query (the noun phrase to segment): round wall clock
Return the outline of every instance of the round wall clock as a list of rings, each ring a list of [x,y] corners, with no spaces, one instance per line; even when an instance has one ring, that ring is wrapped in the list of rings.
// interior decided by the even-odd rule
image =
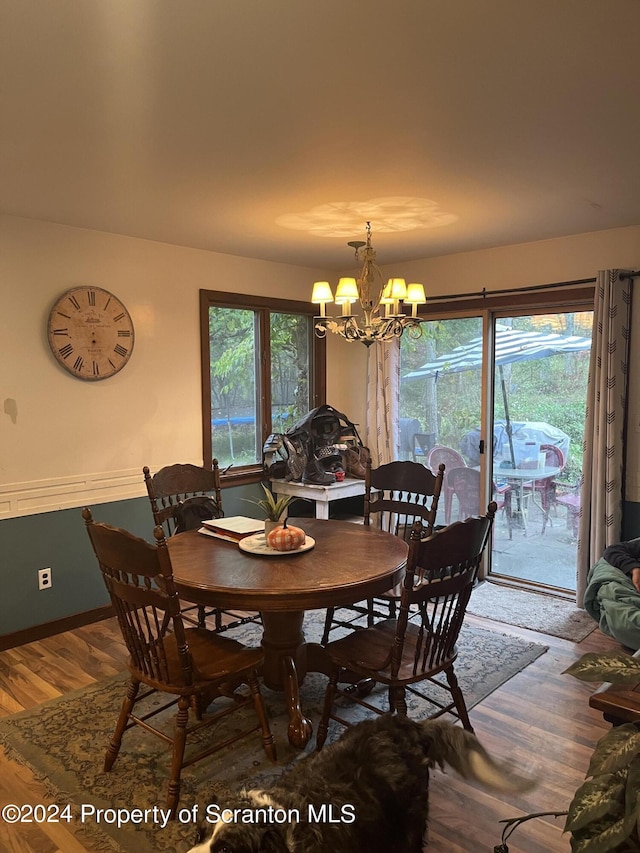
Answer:
[[[127,364],[134,346],[134,329],[132,319],[123,303],[115,296],[102,288],[91,286],[81,286],[70,289],[60,296],[51,309],[48,322],[48,341],[54,356],[63,367],[78,379],[92,381],[106,379],[117,373]]]

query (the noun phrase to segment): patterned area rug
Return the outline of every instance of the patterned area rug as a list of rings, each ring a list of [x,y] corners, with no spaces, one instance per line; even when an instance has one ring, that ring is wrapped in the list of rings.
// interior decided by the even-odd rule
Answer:
[[[531,592],[484,581],[473,591],[467,611],[475,615],[577,642],[581,641],[596,628],[597,624],[586,611],[579,609],[574,603],[554,596]]]
[[[121,853],[184,853],[194,842],[194,816],[203,814],[205,804],[215,801],[226,790],[247,782],[262,786],[304,755],[291,748],[286,737],[287,719],[280,694],[263,690],[278,751],[278,766],[271,765],[264,754],[257,734],[183,770],[179,819],[163,828],[151,812],[141,825],[116,825],[116,812],[95,810],[164,808],[169,756],[162,742],[136,728],[126,733],[118,759],[111,773],[102,772],[103,753],[114,726],[126,679],[124,673],[0,721],[0,741],[10,757],[30,767],[61,807],[70,804],[69,811],[77,828],[96,849]],[[484,629],[465,627],[459,643],[460,653],[456,669],[469,709],[544,653],[548,647]],[[322,675],[309,675],[300,689],[305,712],[317,726],[326,680]],[[304,628],[309,639],[318,639],[321,625],[320,613],[308,613]],[[341,709],[343,714],[357,720],[362,711],[351,703]],[[426,706],[410,708],[411,717],[427,716],[429,711]],[[386,694],[380,691],[376,701],[385,703]],[[330,735],[335,739],[340,733],[332,729]],[[256,628],[247,628],[244,639]],[[313,750],[313,738],[306,751]]]

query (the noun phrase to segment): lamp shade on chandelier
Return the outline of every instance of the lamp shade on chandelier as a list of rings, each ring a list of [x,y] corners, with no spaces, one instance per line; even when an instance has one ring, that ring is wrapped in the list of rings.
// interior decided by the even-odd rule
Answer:
[[[367,241],[352,241],[347,244],[353,248],[361,267],[355,278],[347,277],[340,278],[334,297],[329,281],[319,281],[314,283],[311,302],[320,306],[319,315],[315,317],[315,334],[323,339],[328,331],[340,335],[348,341],[359,341],[368,346],[377,341],[386,342],[400,337],[407,328],[413,337],[420,337],[422,319],[418,317],[417,310],[418,305],[427,303],[423,285],[416,283],[407,284],[403,278],[390,278],[386,283],[376,262],[376,253],[371,244],[371,226],[368,221],[366,225]],[[326,315],[326,304],[332,302],[341,306],[342,314],[334,318]],[[352,305],[359,303],[363,315],[359,320],[352,312]],[[411,314],[406,314],[402,309],[402,305],[411,305]],[[384,314],[380,316],[381,306],[384,306]]]

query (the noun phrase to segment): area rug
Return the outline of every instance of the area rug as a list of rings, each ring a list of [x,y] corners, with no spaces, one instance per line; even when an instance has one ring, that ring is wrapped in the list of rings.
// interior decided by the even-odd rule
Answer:
[[[484,581],[472,593],[467,612],[500,622],[530,629],[534,631],[578,642],[582,640],[596,628],[597,624],[585,611],[580,609],[572,602],[553,596],[513,588]]]
[[[278,752],[278,765],[269,764],[257,736],[246,738],[228,749],[183,770],[179,818],[163,827],[159,812],[153,813],[154,806],[164,809],[169,755],[161,742],[136,727],[125,734],[122,750],[111,773],[102,772],[104,751],[115,724],[126,678],[124,673],[0,721],[0,740],[9,757],[27,765],[44,784],[59,806],[69,806],[74,828],[96,850],[124,853],[183,853],[194,843],[194,818],[202,817],[207,803],[215,803],[224,791],[246,783],[263,786],[305,755],[289,746],[286,735],[287,720],[280,694],[263,690]],[[544,653],[548,647],[493,631],[466,626],[459,641],[460,654],[456,669],[469,709]],[[308,675],[300,689],[304,710],[316,727],[326,683],[324,675]],[[310,613],[304,627],[310,640],[320,630],[322,620]],[[340,712],[357,722],[362,711],[352,703],[345,703]],[[138,826],[127,820],[131,809],[150,810]],[[433,712],[425,707],[411,707],[410,715],[417,718]],[[222,738],[224,726],[235,726],[238,715],[234,715],[216,731]],[[373,692],[374,701],[384,704],[386,694]],[[117,809],[125,809],[121,827],[117,822]],[[334,740],[340,733],[332,728],[331,735]],[[305,752],[313,750],[313,738]]]

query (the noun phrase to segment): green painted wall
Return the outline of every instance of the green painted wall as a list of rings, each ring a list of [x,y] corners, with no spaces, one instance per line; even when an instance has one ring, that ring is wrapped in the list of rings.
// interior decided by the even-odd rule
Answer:
[[[80,508],[0,520],[0,581],[3,591],[0,601],[0,635],[9,634],[97,608],[109,603],[108,598],[85,530]],[[147,497],[124,501],[92,505],[94,519],[124,528],[139,536],[151,540],[152,522]],[[224,489],[223,500],[226,515],[245,515],[259,517],[259,510],[244,499],[262,497],[257,485]],[[625,502],[624,506],[623,539],[640,537],[640,503]],[[51,589],[38,591],[37,570],[51,567],[53,582]]]
[[[0,584],[3,591],[0,601],[0,635],[9,634],[97,608],[110,603],[86,533],[80,507],[15,518],[0,520]],[[123,501],[91,505],[94,520],[118,526],[151,541],[153,525],[148,499],[144,497]],[[259,516],[260,510],[240,498],[260,497],[258,485],[224,489],[223,502],[226,515]],[[38,570],[46,567],[52,568],[52,588],[38,591]]]

